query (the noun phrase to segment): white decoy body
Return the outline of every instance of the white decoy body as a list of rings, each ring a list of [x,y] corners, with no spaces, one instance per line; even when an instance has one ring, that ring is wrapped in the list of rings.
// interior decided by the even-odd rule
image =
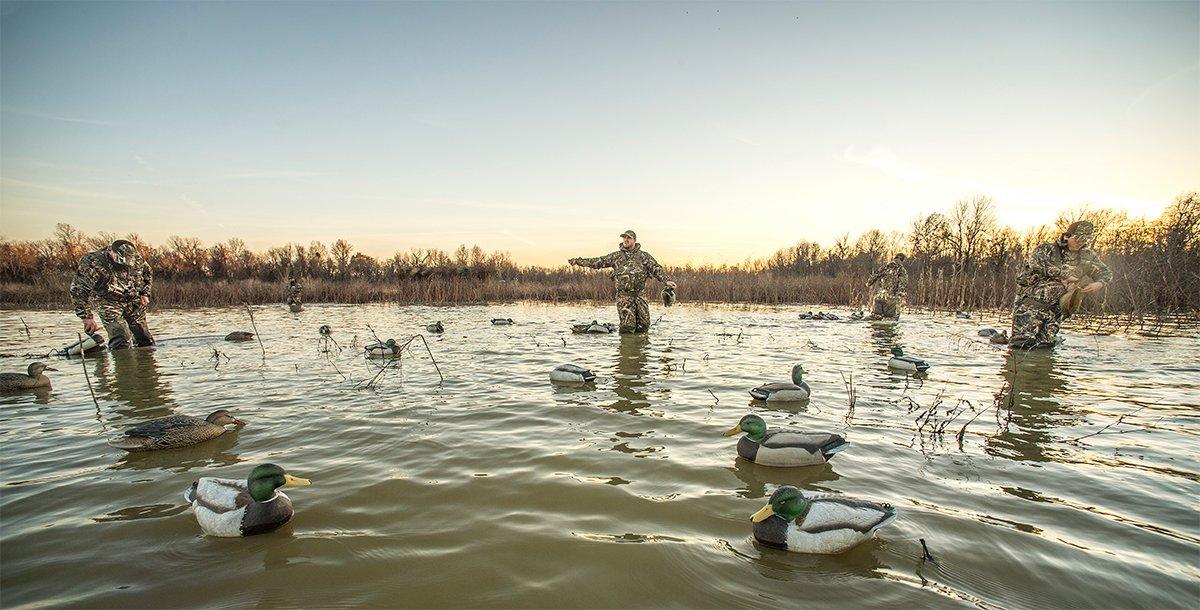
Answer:
[[[583,384],[591,382],[596,379],[596,375],[589,370],[573,364],[563,364],[558,366],[550,372],[550,378],[552,382],[567,384]]]
[[[790,383],[784,382],[767,383],[749,391],[753,399],[771,402],[788,402],[803,401],[809,399],[811,392],[809,385],[803,381],[804,368],[799,363],[792,368]]]
[[[911,372],[925,372],[931,367],[927,362],[922,359],[912,357],[904,355],[902,348],[898,347],[894,347],[892,351],[893,355],[888,361],[888,366],[893,369]]]
[[[872,538],[878,530],[895,520],[898,511],[892,505],[823,493],[805,493],[792,486],[782,486],[773,493],[768,504],[752,516],[753,532],[756,540],[768,546],[793,552],[816,554],[835,554],[843,552]]]
[[[760,465],[779,467],[799,467],[825,464],[837,453],[849,448],[850,444],[840,435],[828,432],[814,432],[789,429],[768,429],[764,420],[757,415],[749,414],[741,419],[737,425],[724,433],[727,437],[744,433],[737,445],[738,456]]]
[[[281,468],[273,464],[264,464],[254,468],[246,480],[205,477],[197,480],[184,493],[184,498],[192,506],[196,519],[205,535],[220,537],[240,537],[271,532],[292,520],[294,512],[290,497],[276,490],[280,487],[296,487],[310,485],[310,481],[289,475]]]

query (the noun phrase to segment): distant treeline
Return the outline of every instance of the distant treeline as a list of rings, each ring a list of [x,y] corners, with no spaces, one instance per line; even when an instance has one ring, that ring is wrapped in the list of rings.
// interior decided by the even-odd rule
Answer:
[[[853,239],[843,234],[830,248],[804,240],[769,257],[732,265],[668,267],[683,301],[709,302],[865,304],[869,295],[864,283],[871,271],[900,251],[908,254],[910,305],[949,308],[1011,307],[1015,278],[1026,254],[1039,244],[1054,241],[1071,221],[1090,219],[1097,228],[1095,247],[1113,270],[1116,279],[1090,307],[1093,312],[1195,315],[1200,309],[1200,196],[1195,191],[1179,196],[1156,220],[1130,219],[1125,213],[1107,209],[1081,209],[1061,215],[1054,224],[1019,232],[997,223],[993,201],[984,196],[958,201],[948,214],[933,213],[916,218],[907,232],[885,233],[872,229]],[[292,244],[252,253],[239,238],[208,247],[191,237],[173,237],[157,248],[134,235],[125,236],[137,245],[155,272],[155,302],[161,306],[210,306],[283,301],[285,280],[293,274],[303,282],[305,301],[356,303],[378,301],[440,304],[522,300],[566,301],[611,299],[613,287],[604,274],[576,268],[518,266],[507,252],[491,252],[463,245],[453,252],[416,248],[381,259],[357,252],[348,242]],[[112,234],[87,235],[66,224],[59,224],[53,237],[36,241],[0,240],[0,303],[20,307],[67,307],[66,289],[80,256],[119,237]]]

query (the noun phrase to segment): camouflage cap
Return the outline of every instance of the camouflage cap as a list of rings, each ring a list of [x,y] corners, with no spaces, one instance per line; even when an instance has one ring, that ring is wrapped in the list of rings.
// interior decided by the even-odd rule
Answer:
[[[115,240],[110,246],[111,257],[113,261],[121,265],[127,266],[131,265],[134,259],[137,254],[137,250],[133,243],[127,240],[122,239],[120,240]]]
[[[1068,226],[1065,234],[1069,236],[1076,236],[1078,239],[1089,240],[1093,238],[1095,229],[1093,224],[1089,221],[1077,221]]]
[[[638,238],[635,231],[631,229],[628,229],[621,234],[620,237],[625,238],[623,237],[628,236],[635,240]]]

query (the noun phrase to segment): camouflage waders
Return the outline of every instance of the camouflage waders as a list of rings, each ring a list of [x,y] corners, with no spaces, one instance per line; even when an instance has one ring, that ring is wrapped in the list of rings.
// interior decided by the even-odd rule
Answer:
[[[616,302],[620,321],[619,332],[623,334],[634,333],[645,333],[649,331],[650,319],[648,301],[639,293],[619,293]]]
[[[155,344],[146,322],[146,308],[139,302],[123,303],[112,301],[102,300],[97,308],[101,320],[109,336],[108,341],[109,349],[112,350],[135,346],[150,346]]]
[[[871,319],[898,319],[900,302],[906,293],[907,281],[907,272],[898,260],[892,260],[872,274],[867,283],[868,288],[879,284],[873,299]]]
[[[879,291],[874,297],[871,315],[873,318],[886,319],[897,319],[899,315],[899,307],[900,299],[890,296],[886,291]]]

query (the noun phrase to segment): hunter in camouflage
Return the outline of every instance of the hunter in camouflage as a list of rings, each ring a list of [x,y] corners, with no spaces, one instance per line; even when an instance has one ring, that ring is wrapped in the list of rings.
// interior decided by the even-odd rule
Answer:
[[[597,269],[611,268],[616,291],[616,302],[620,323],[619,332],[623,334],[634,333],[647,333],[650,325],[649,305],[642,294],[647,278],[651,276],[673,289],[677,285],[668,279],[661,265],[636,242],[636,233],[632,230],[628,230],[621,234],[622,241],[618,250],[607,255],[595,258],[572,258],[568,262],[573,265]]]
[[[905,254],[899,253],[889,262],[875,271],[870,277],[867,283],[868,288],[877,285],[873,298],[872,312],[868,319],[872,320],[887,319],[898,319],[900,302],[906,296],[907,278],[907,272],[902,264],[906,258]]]
[[[1112,280],[1112,272],[1090,246],[1094,233],[1093,223],[1086,221],[1079,221],[1071,224],[1058,241],[1038,246],[1029,256],[1016,279],[1018,286],[1015,298],[1010,345],[1017,348],[1051,347],[1055,345],[1059,329],[1066,313],[1062,308],[1062,298],[1072,289],[1078,289],[1083,294],[1096,293]]]
[[[301,293],[302,287],[296,278],[289,278],[289,284],[287,292],[287,305],[297,305],[302,304],[301,299]]]
[[[70,287],[70,292],[75,313],[83,321],[85,333],[91,334],[99,329],[92,311],[93,303],[109,336],[108,343],[110,349],[155,345],[146,323],[146,313],[152,286],[152,274],[149,266],[132,243],[126,240],[116,240],[111,245],[83,256]]]

